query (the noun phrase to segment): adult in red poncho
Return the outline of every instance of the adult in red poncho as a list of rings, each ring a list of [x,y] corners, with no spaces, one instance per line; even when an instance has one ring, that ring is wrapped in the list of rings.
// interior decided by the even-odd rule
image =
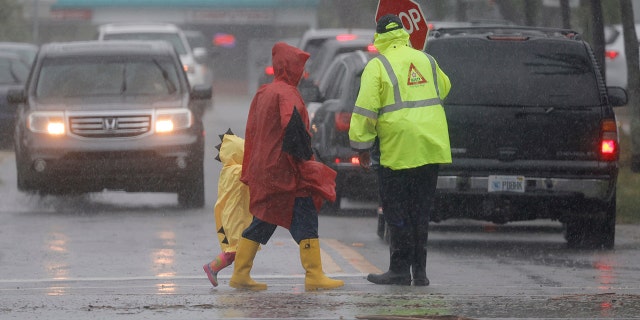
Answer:
[[[310,54],[282,42],[277,42],[272,49],[272,61],[274,69],[274,79],[272,83],[264,85],[258,90],[251,104],[246,125],[244,158],[241,180],[249,186],[250,200],[250,210],[254,217],[250,226],[244,230],[237,249],[233,274],[229,282],[231,287],[255,290],[263,290],[267,288],[267,284],[254,281],[249,275],[260,243],[266,244],[278,226],[287,228],[296,242],[300,245],[300,256],[302,264],[306,271],[305,282],[305,290],[337,288],[343,285],[343,281],[327,278],[322,269],[318,236],[318,211],[323,200],[335,201],[335,171],[314,160],[311,153],[308,115],[306,108],[297,88],[304,71],[304,66]]]

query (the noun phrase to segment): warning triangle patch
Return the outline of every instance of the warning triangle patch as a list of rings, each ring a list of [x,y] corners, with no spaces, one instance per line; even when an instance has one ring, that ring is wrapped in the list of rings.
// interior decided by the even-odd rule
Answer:
[[[412,85],[416,85],[423,84],[427,83],[427,81],[414,65],[415,64],[411,63],[409,71],[407,85],[411,86]]]

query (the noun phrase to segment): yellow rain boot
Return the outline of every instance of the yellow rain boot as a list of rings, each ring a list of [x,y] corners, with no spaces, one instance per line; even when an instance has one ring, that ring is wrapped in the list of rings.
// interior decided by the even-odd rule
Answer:
[[[247,289],[257,291],[267,289],[267,284],[254,281],[250,276],[250,272],[253,265],[253,261],[259,248],[260,243],[242,237],[238,243],[234,264],[234,270],[231,278],[229,282],[230,286],[237,289]]]
[[[340,287],[344,285],[344,281],[340,280],[336,280],[329,278],[323,273],[321,261],[319,239],[315,238],[316,239],[305,239],[300,242],[300,256],[303,267],[306,271],[305,282],[305,290],[309,291],[321,289],[331,289]]]

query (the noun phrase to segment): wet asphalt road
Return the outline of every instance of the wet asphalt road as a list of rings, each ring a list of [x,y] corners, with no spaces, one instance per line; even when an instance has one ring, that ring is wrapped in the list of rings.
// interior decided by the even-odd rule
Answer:
[[[332,276],[345,280],[346,286],[337,290],[305,293],[297,246],[285,230],[279,229],[269,243],[256,256],[253,277],[270,285],[267,291],[255,293],[234,290],[228,286],[231,268],[221,271],[219,288],[212,288],[200,267],[219,251],[212,214],[219,165],[211,160],[207,165],[207,206],[199,211],[178,209],[174,194],[126,194],[114,192],[77,197],[40,197],[21,194],[15,188],[15,165],[11,151],[0,151],[0,319],[393,319],[402,315],[425,319],[593,319],[597,318],[640,319],[640,226],[618,225],[615,250],[575,250],[566,248],[559,224],[548,221],[497,226],[489,223],[454,221],[432,225],[429,244],[428,273],[432,284],[428,287],[375,286],[365,280],[366,274],[384,269],[388,263],[387,246],[375,235],[376,219],[372,210],[352,210],[341,216],[320,216],[320,228],[324,270]],[[241,135],[249,101],[246,96],[225,95],[218,90],[214,109],[206,114],[207,126],[208,159],[214,159],[213,146],[219,142],[215,136],[230,127]]]

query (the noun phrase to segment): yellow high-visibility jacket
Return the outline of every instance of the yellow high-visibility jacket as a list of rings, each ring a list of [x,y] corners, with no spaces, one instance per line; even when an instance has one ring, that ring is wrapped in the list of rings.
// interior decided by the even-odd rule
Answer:
[[[409,35],[404,29],[400,29],[380,34],[374,34],[374,45],[381,55],[368,62],[362,75],[360,92],[357,98],[351,120],[349,134],[351,147],[358,150],[366,150],[372,147],[377,135],[380,145],[380,165],[394,170],[414,168],[428,164],[437,164],[451,163],[451,154],[446,116],[440,101],[448,95],[451,85],[449,78],[439,67],[434,59],[425,53],[409,47]]]

